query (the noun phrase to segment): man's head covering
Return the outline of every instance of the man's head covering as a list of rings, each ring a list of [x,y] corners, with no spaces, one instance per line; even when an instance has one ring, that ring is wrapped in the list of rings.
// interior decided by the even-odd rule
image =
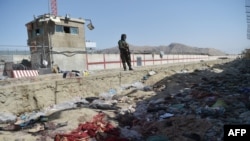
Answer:
[[[126,38],[126,34],[122,34],[121,36],[121,40],[125,40]]]

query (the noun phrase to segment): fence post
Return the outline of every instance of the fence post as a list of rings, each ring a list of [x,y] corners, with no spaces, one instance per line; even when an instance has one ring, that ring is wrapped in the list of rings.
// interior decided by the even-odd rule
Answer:
[[[104,69],[106,69],[106,63],[105,58],[105,54],[103,54],[104,65]]]
[[[133,67],[135,66],[134,62],[135,63],[134,57],[134,53],[133,56]]]
[[[145,65],[145,51],[144,53],[144,67]]]
[[[88,71],[89,69],[88,64],[89,66],[88,57],[88,53],[86,51],[86,66]]]
[[[153,66],[154,64],[154,55],[152,56],[153,58]]]
[[[167,56],[167,65],[168,63],[168,54]]]

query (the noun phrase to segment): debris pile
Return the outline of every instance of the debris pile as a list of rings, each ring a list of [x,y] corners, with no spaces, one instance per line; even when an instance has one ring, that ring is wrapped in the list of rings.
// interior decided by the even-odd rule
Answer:
[[[105,114],[101,112],[98,115],[94,116],[93,121],[79,124],[78,128],[71,132],[72,133],[64,134],[57,134],[54,141],[60,141],[64,140],[69,141],[83,140],[87,141],[91,140],[102,141],[130,141],[127,139],[118,137],[120,136],[120,132],[118,128],[116,128],[111,124],[107,121],[105,121]]]
[[[51,139],[60,140],[64,139],[70,140],[74,138],[89,140],[104,140],[111,141],[113,140],[146,141],[218,141],[223,140],[223,126],[226,124],[250,124],[250,72],[248,69],[250,61],[236,60],[234,62],[226,63],[222,65],[208,66],[206,68],[191,70],[180,71],[168,77],[162,78],[162,80],[151,85],[145,85],[148,80],[159,75],[156,71],[151,71],[138,81],[131,84],[123,85],[120,90],[111,88],[108,92],[101,93],[96,97],[91,97],[79,98],[76,100],[52,106],[37,114],[28,120],[19,116],[18,118],[21,122],[0,128],[1,130],[10,131],[13,129],[20,131],[20,129],[25,128],[35,127],[45,131],[53,127],[56,131],[48,133]],[[55,123],[50,126],[49,116],[55,112],[72,109],[80,109],[85,108],[102,111],[94,117],[92,121],[79,122],[78,128],[69,132],[60,133],[57,129],[63,126],[67,127],[69,123]],[[103,120],[106,114],[105,111],[115,113],[114,117]],[[115,126],[110,124],[109,120],[115,121],[119,124]],[[42,128],[33,125],[36,123],[43,123]],[[0,118],[1,120],[8,121],[6,118]],[[41,131],[39,136],[45,136]],[[9,115],[12,121],[14,116]],[[80,117],[79,113],[77,116]]]

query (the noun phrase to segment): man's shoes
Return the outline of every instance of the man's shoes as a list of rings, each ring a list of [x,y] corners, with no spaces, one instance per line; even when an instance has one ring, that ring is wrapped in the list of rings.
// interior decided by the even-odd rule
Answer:
[[[134,70],[132,69],[134,68],[129,68],[130,71]]]
[[[125,71],[128,69],[124,68],[124,72]]]

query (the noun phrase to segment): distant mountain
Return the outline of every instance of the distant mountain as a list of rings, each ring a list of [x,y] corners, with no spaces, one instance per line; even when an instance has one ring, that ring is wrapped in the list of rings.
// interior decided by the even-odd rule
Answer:
[[[211,48],[203,48],[193,47],[178,43],[171,43],[170,45],[166,46],[138,46],[130,45],[130,50],[132,53],[139,54],[150,54],[154,53],[157,54],[161,52],[161,51],[165,53],[166,54],[190,54],[203,55],[218,56],[222,55],[226,55],[227,54],[219,50]],[[98,53],[112,54],[116,54],[120,52],[119,51],[118,46],[110,48],[95,51]]]

